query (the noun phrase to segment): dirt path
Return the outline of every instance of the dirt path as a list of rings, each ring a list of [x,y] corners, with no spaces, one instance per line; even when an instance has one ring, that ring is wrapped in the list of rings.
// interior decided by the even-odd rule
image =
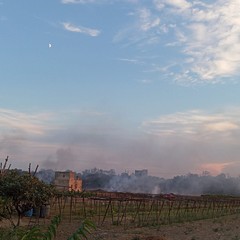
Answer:
[[[89,240],[158,240],[240,240],[240,214],[211,219],[190,222],[173,224],[169,225],[163,225],[159,227],[143,227],[137,228],[129,227],[125,229],[121,226],[105,225],[97,228],[93,235],[89,237]],[[79,227],[82,222],[75,220],[70,223],[68,220],[63,220],[59,226],[57,232],[56,240],[65,240],[73,234]],[[22,226],[27,225],[29,220],[27,218],[22,220]],[[46,219],[46,221],[39,223],[46,225],[50,224],[50,219]],[[6,222],[1,222],[1,227],[7,226],[10,223]]]
[[[170,240],[240,240],[240,215],[233,215],[214,219],[203,220],[185,223],[181,223],[169,225],[164,225],[157,228],[151,227],[131,228],[125,229],[120,226],[103,226],[97,230],[94,234],[90,239],[103,240]],[[56,239],[61,240],[65,240],[80,226],[80,222],[75,221],[71,223],[67,222],[62,222],[57,232],[58,234]]]

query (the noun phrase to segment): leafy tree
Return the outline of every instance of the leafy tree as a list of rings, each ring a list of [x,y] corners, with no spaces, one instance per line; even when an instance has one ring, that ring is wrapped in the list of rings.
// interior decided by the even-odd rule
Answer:
[[[9,219],[14,226],[20,224],[20,220],[24,213],[29,210],[35,206],[40,206],[45,203],[50,199],[53,194],[54,188],[51,186],[41,181],[37,178],[28,173],[21,173],[15,170],[7,170],[4,174],[0,174],[0,198],[2,203],[3,209],[2,213],[0,213],[2,217]],[[12,216],[15,210],[17,213],[18,219],[17,224],[13,223]]]

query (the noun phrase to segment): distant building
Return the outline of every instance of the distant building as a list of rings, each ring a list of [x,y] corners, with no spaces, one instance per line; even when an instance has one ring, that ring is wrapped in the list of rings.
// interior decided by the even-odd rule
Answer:
[[[82,191],[82,180],[77,177],[76,176],[74,172],[70,171],[65,172],[61,172],[57,171],[56,173],[55,171],[55,177],[54,184],[58,190],[67,191]]]
[[[135,176],[137,177],[148,176],[148,170],[146,169],[142,169],[144,170],[135,170]]]

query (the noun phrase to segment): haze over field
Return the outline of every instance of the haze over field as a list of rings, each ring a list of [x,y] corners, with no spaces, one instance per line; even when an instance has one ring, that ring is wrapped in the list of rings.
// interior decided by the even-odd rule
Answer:
[[[208,171],[215,175],[223,172],[237,177],[240,172],[240,96],[239,92],[240,62],[240,17],[239,12],[240,4],[238,0],[110,0],[92,0],[18,1],[0,0],[0,151],[2,160],[8,155],[14,167],[27,168],[29,162],[42,168],[51,168],[55,170],[71,169],[78,172],[88,168],[115,169],[120,172],[138,169],[148,169],[150,175],[163,177]]]

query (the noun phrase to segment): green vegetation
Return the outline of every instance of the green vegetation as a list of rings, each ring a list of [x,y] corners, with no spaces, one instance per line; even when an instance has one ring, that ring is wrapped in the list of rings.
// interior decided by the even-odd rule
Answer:
[[[1,205],[0,212],[0,217],[7,219],[11,222],[13,226],[20,226],[20,220],[23,215],[26,211],[30,210],[34,207],[39,206],[48,202],[51,197],[52,197],[55,189],[51,186],[42,182],[35,177],[28,173],[24,173],[14,170],[8,170],[1,174],[0,175],[0,201]],[[18,217],[17,219],[17,223],[14,222],[12,217],[16,212]]]
[[[50,224],[46,229],[41,226],[35,226],[32,228],[28,230],[26,228],[20,227],[15,228],[11,229],[6,229],[5,231],[1,230],[0,233],[0,239],[17,240],[52,240],[56,238],[57,232],[58,227],[61,222],[61,218],[58,214],[58,216],[56,216],[52,219]],[[95,230],[96,228],[93,222],[89,220],[85,219],[81,224],[79,228],[67,239],[69,240],[73,240],[77,239],[79,240],[84,239],[88,239],[88,235],[92,235],[92,230]]]
[[[76,232],[71,235],[68,239],[69,240],[74,240],[78,239],[79,240],[84,239],[88,239],[87,234],[92,234],[92,230],[94,229],[95,230],[96,228],[92,221],[91,221],[87,219],[85,219],[82,223],[81,225]]]
[[[57,227],[58,227],[61,221],[61,220],[60,216],[56,216],[52,219],[51,223],[48,227],[47,231],[44,232],[39,226],[34,227],[27,231],[21,239],[22,240],[51,240],[55,238],[56,236],[57,231]]]
[[[0,239],[19,240],[51,240],[56,238],[58,225],[61,223],[61,214],[54,217],[48,227],[38,225],[29,229],[20,226],[21,219],[27,211],[31,210],[34,208],[39,208],[45,204],[50,203],[50,200],[54,198],[60,200],[75,197],[88,197],[92,194],[81,192],[69,192],[65,193],[61,192],[57,192],[53,186],[47,184],[35,177],[35,173],[31,174],[29,164],[29,171],[25,172],[14,170],[6,169],[7,158],[4,165],[1,164],[0,175],[0,221],[6,219],[10,221],[12,228],[0,229]],[[68,238],[69,240],[80,239],[87,239],[87,235],[91,234],[95,226],[92,221],[84,219],[79,228]],[[16,217],[18,221],[15,221]]]

